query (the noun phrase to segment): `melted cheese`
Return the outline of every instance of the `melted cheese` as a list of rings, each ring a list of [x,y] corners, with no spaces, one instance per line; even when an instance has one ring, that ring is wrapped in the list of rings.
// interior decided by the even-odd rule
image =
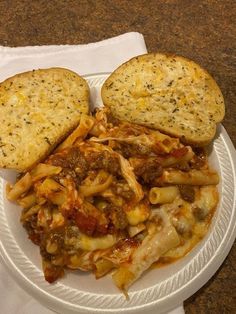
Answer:
[[[215,208],[217,204],[218,200],[218,194],[215,186],[209,185],[211,186],[204,186],[200,188],[200,194],[196,202],[195,201],[195,205],[202,209],[206,211],[206,214],[209,214],[211,210]]]
[[[138,224],[143,222],[147,220],[150,214],[150,210],[149,209],[145,204],[141,203],[137,205],[132,209],[126,212],[127,219],[130,225],[133,226],[138,225]]]
[[[148,269],[154,262],[158,260],[160,256],[164,254],[167,251],[179,244],[179,238],[176,232],[174,227],[167,223],[160,232],[155,232],[147,235],[144,239],[142,243],[134,252],[131,263],[126,266],[121,267],[114,273],[113,278],[116,284],[120,289],[125,290],[132,284],[132,282],[138,279],[144,271]]]
[[[96,237],[90,237],[84,234],[81,234],[79,240],[79,247],[84,250],[88,251],[92,251],[100,249],[106,249],[114,245],[115,244],[117,240],[115,236],[109,234],[105,236],[94,238]]]
[[[164,256],[176,259],[184,256],[204,237],[208,230],[211,215],[214,211],[218,202],[218,194],[216,186],[204,186],[199,188],[196,192],[196,198],[195,202],[191,204],[179,198],[179,199],[172,204],[163,205],[162,208],[167,211],[176,229],[180,235],[181,241],[181,245],[168,251]],[[200,219],[194,214],[194,210],[198,208],[203,211],[203,217],[204,218]]]

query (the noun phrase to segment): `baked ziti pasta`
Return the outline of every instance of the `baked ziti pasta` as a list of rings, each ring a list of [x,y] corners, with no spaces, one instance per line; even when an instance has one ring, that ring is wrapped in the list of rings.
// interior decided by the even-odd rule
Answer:
[[[205,235],[218,202],[217,185],[219,181],[218,173],[209,168],[206,153],[202,150],[181,144],[180,140],[142,126],[120,121],[113,118],[107,110],[96,111],[95,117],[83,116],[78,127],[44,162],[37,165],[30,171],[22,175],[13,186],[7,185],[7,196],[9,200],[17,202],[22,208],[21,221],[31,241],[40,248],[45,279],[51,283],[63,276],[66,268],[84,271],[92,271],[98,279],[112,271],[112,277],[116,286],[124,292],[156,261],[169,263],[187,254]]]

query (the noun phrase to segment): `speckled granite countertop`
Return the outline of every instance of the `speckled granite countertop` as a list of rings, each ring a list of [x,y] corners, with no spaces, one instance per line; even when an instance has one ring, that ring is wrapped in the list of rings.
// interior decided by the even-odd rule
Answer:
[[[233,142],[236,146],[236,97],[235,93],[236,75],[236,2],[232,0],[216,1],[173,0],[159,1],[151,0],[147,1],[105,0],[84,0],[78,1],[74,0],[28,1],[0,0],[0,45],[15,46],[57,44],[80,44],[98,41],[130,31],[137,31],[143,34],[149,51],[173,52],[195,60],[209,71],[217,81],[224,95],[226,106],[226,116],[223,123]],[[186,313],[236,313],[236,246],[235,244],[226,260],[216,274],[206,285],[184,303]]]

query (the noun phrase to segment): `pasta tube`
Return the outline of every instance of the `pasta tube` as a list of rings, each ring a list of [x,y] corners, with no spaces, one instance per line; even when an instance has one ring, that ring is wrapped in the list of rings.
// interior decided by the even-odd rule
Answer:
[[[63,168],[55,166],[49,164],[39,163],[36,167],[31,170],[30,174],[32,178],[32,181],[35,182],[45,177],[46,177],[59,174]]]
[[[112,182],[112,177],[113,176],[109,175],[106,180],[105,182],[100,184],[87,186],[88,185],[83,185],[79,187],[79,192],[85,196],[86,197],[94,195],[100,193],[104,191],[109,187]]]
[[[172,166],[181,162],[187,162],[191,160],[193,158],[194,154],[190,146],[185,147],[183,148],[187,150],[186,151],[183,155],[178,156],[171,156],[164,158],[163,157],[160,161],[160,164],[164,167],[168,167]]]
[[[20,180],[15,183],[13,187],[10,187],[9,191],[7,191],[7,196],[8,200],[13,201],[17,200],[21,195],[29,190],[32,184],[32,178],[30,174],[28,173],[26,173]]]
[[[159,257],[165,253],[172,248],[176,247],[180,242],[179,237],[175,229],[171,224],[166,224],[160,232],[148,234],[144,239],[140,246],[135,250],[133,254],[131,263],[125,266],[121,266],[113,275],[112,277],[117,287],[124,291],[136,280],[140,277],[142,273],[150,267],[153,263],[159,259]]]
[[[173,202],[175,198],[179,195],[179,191],[178,187],[174,186],[170,186],[168,187],[155,187],[150,190],[149,195],[149,200],[151,203],[152,204],[162,204],[169,203]]]
[[[188,172],[185,172],[177,170],[164,171],[162,176],[160,179],[162,183],[174,184],[179,185],[177,184],[198,185],[215,185],[219,183],[219,177],[217,173],[215,172],[211,172],[208,170],[195,170],[195,169]]]
[[[86,137],[90,130],[93,126],[95,121],[93,117],[85,115],[82,115],[81,118],[79,126],[67,137],[65,141],[60,144],[56,151],[59,151],[65,148],[72,146],[76,141],[84,139]]]
[[[36,195],[33,193],[31,193],[26,196],[22,198],[17,201],[18,204],[25,209],[31,208],[32,206],[36,204]]]

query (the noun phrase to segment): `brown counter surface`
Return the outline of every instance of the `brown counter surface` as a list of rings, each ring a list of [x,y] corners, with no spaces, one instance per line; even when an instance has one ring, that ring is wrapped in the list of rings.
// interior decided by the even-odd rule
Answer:
[[[236,77],[236,6],[235,0],[215,1],[174,0],[158,1],[151,0],[147,1],[103,0],[74,1],[52,0],[46,1],[42,0],[32,1],[23,0],[19,1],[3,0],[0,3],[0,45],[9,46],[43,45],[52,44],[82,44],[97,41],[131,31],[137,31],[143,34],[149,52],[159,51],[179,54],[194,60],[207,69],[217,81],[224,95],[226,106],[226,115],[223,123],[235,146],[236,144],[236,97],[235,93]],[[186,313],[236,313],[236,245],[234,245],[226,260],[212,279],[194,295],[186,301],[184,305]]]

